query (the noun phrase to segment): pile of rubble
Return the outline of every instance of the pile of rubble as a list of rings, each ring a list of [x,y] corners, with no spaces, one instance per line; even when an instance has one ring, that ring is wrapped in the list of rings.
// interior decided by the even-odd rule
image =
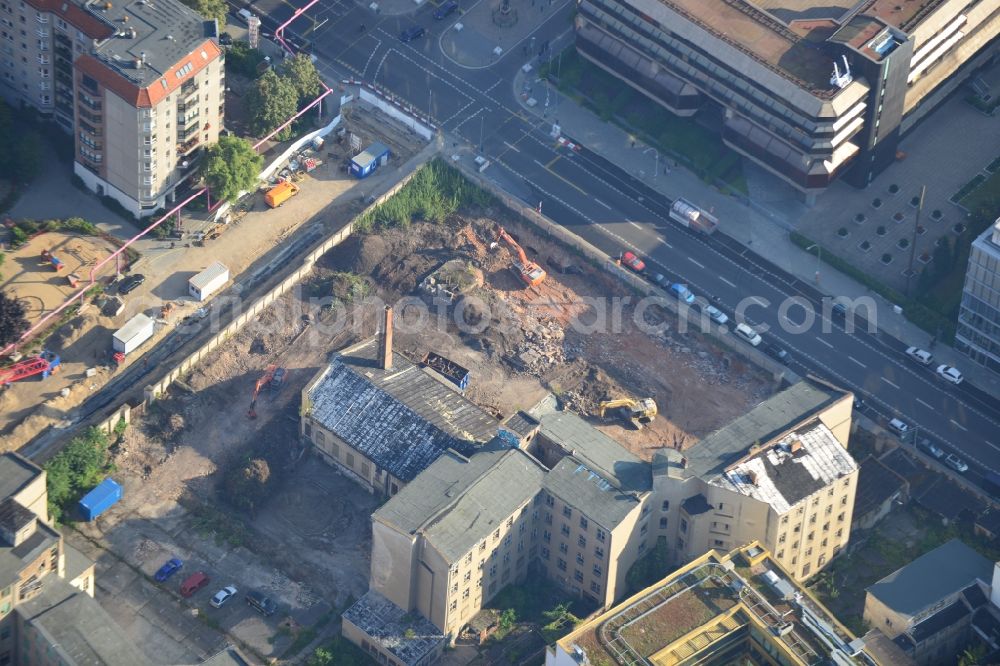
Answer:
[[[565,356],[563,346],[564,332],[560,325],[554,321],[539,322],[533,326],[524,328],[524,338],[509,354],[507,360],[512,366],[521,371],[536,375],[564,362]]]

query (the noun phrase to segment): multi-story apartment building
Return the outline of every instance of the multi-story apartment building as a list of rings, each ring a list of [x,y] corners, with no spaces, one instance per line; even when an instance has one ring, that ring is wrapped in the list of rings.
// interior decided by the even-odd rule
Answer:
[[[177,0],[132,0],[125,3],[71,0],[2,0],[0,8],[0,93],[13,102],[36,109],[73,133],[75,149],[74,171],[95,194],[113,197],[135,216],[149,216],[172,200],[176,187],[192,175],[197,149],[216,141],[223,124],[225,82],[222,52],[216,42],[217,28],[214,21],[206,21]]]
[[[808,201],[843,173],[853,185],[864,186],[896,158],[899,136],[994,56],[1000,23],[998,0],[838,0],[823,2],[783,2],[779,0],[580,0],[576,23],[578,52],[677,115],[690,116],[700,112],[717,115],[724,143],[798,189]]]
[[[94,599],[94,562],[63,541],[61,534],[47,523],[47,497],[44,470],[17,454],[8,453],[0,457],[0,664],[30,664],[49,665],[102,664],[128,666],[144,662],[142,657],[113,621]]]
[[[545,666],[625,666],[633,664],[701,664],[707,666],[742,663],[796,666],[831,664],[866,666],[900,666],[911,663],[892,642],[859,640],[783,568],[760,544],[754,542],[728,552],[713,550],[701,555],[667,577],[581,625],[546,649]]]
[[[977,363],[996,372],[1000,372],[1000,218],[972,243],[958,319],[958,326],[956,334],[956,347]]]
[[[727,550],[755,540],[760,541],[795,578],[804,581],[819,571],[848,544],[859,467],[847,451],[853,400],[852,395],[814,382],[800,382],[773,396],[743,416],[684,451],[660,450],[654,460],[654,497],[658,503],[658,533],[665,537],[675,563],[682,564],[713,548]]]

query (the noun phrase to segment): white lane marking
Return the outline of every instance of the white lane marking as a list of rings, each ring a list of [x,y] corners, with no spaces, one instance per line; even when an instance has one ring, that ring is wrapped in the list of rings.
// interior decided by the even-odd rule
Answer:
[[[822,338],[820,337],[815,337],[816,341],[820,342],[820,343],[825,345],[831,349],[835,349],[833,345]]]
[[[520,152],[520,150],[514,145],[506,141],[504,141],[504,145],[505,145],[510,149],[515,151],[516,152]]]
[[[985,441],[986,444],[997,450],[1000,450],[1000,446],[998,446],[992,442],[990,441]]]
[[[925,407],[932,410],[934,409],[931,405],[919,398],[916,398],[916,401]]]
[[[613,210],[611,206],[598,199],[594,198],[595,202],[609,210]]]
[[[737,285],[725,278],[720,276],[719,279],[730,286],[737,289]]]
[[[689,261],[690,261],[696,265],[705,270],[705,266],[690,256],[688,256]]]
[[[637,223],[633,221],[628,221],[629,224],[634,227],[641,230],[643,227]]]
[[[661,237],[658,237],[657,240],[668,248],[673,249],[673,246],[671,245],[665,240]]]
[[[749,297],[748,300],[762,307],[767,307],[767,303],[764,302],[764,300],[757,296]]]
[[[950,423],[951,423],[957,427],[964,431],[967,431],[967,428],[953,419],[949,419]]]
[[[866,369],[866,365],[851,356],[847,356],[848,359],[853,362],[859,366]]]
[[[899,386],[895,384],[886,378],[884,377],[880,377],[881,380],[891,386],[899,390]]]

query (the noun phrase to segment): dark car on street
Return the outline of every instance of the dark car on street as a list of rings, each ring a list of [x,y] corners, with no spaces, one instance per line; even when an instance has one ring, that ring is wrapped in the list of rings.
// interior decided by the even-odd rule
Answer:
[[[413,26],[403,30],[400,34],[400,40],[405,43],[410,42],[421,37],[426,33],[426,29],[421,26]]]
[[[127,294],[134,290],[144,283],[145,279],[145,276],[141,274],[135,274],[125,277],[120,284],[118,290],[120,294]]]
[[[175,573],[182,568],[183,564],[182,560],[178,558],[171,558],[157,571],[154,577],[157,582],[164,582],[170,578]]]
[[[773,358],[786,365],[788,365],[791,361],[791,356],[785,349],[775,344],[769,344],[764,347],[765,353]]]
[[[453,0],[449,0],[440,6],[434,13],[435,20],[442,20],[457,10],[459,6],[458,3]]]

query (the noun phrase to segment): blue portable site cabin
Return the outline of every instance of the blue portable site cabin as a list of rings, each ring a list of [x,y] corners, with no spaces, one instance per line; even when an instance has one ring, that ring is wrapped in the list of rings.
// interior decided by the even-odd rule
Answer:
[[[110,478],[106,478],[79,501],[79,508],[82,518],[87,521],[92,521],[121,499],[123,491],[121,485]]]
[[[374,172],[378,167],[387,163],[390,155],[390,151],[388,147],[380,143],[373,143],[362,152],[352,159],[350,165],[350,173],[359,179],[364,178]]]

